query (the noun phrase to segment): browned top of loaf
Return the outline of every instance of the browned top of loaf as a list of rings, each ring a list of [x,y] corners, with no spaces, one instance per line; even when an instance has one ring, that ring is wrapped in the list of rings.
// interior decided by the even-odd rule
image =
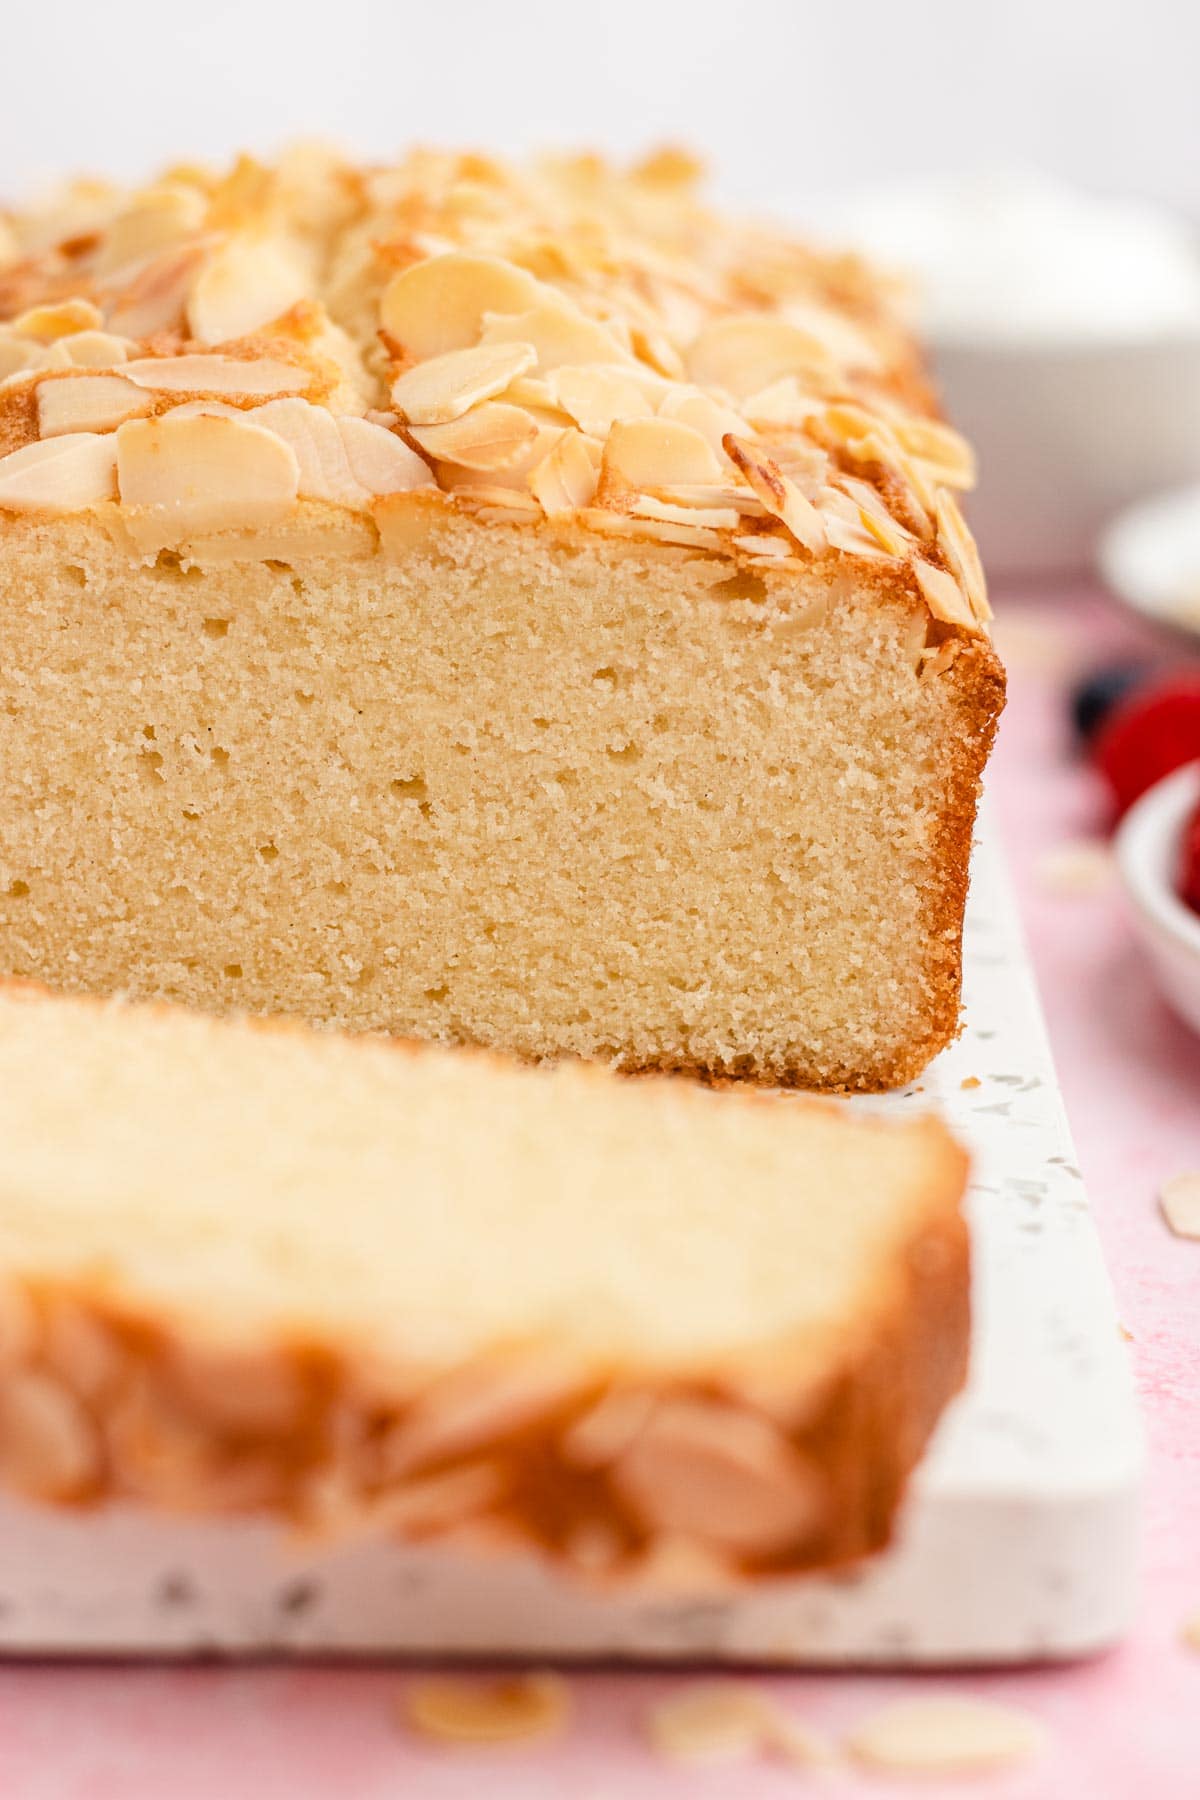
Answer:
[[[898,318],[888,285],[854,258],[825,255],[777,231],[720,215],[696,198],[696,165],[681,152],[660,152],[625,173],[588,154],[517,167],[483,155],[416,151],[394,167],[359,167],[307,145],[266,166],[244,156],[226,173],[179,165],[139,191],[82,180],[42,206],[0,214],[0,462],[0,509],[43,514],[116,505],[144,549],[162,545],[164,519],[181,535],[275,527],[306,500],[371,515],[403,494],[437,495],[494,523],[572,520],[598,532],[664,541],[764,569],[851,557],[923,601],[938,622],[975,635],[988,614],[982,572],[953,495],[973,480],[971,451],[933,412],[920,361]]]

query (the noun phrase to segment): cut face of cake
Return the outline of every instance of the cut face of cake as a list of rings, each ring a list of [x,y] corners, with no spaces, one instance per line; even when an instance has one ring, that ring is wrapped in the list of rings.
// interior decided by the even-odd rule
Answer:
[[[885,1088],[913,1076],[957,1029],[962,915],[977,788],[1003,695],[977,559],[953,496],[972,479],[969,450],[936,416],[885,286],[859,266],[705,211],[678,156],[618,176],[588,157],[519,171],[481,158],[418,154],[393,169],[356,169],[304,151],[269,169],[244,160],[224,178],[186,167],[139,193],[81,185],[52,212],[11,215],[0,294],[0,969],[74,991],[133,994],[555,1057],[830,1088]]]
[[[0,990],[0,1480],[35,1499],[80,1504],[115,1498],[198,1512],[262,1512],[323,1533],[362,1532],[537,1555],[589,1581],[719,1583],[838,1565],[886,1542],[907,1476],[966,1367],[969,1300],[963,1154],[936,1121],[870,1121],[807,1097],[708,1091],[678,1078],[633,1082],[579,1063],[538,1070],[490,1056],[116,1002],[66,998],[11,984]]]

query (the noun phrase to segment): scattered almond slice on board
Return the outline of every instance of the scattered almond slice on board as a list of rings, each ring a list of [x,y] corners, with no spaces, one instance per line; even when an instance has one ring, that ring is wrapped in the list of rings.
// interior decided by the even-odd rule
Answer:
[[[672,1761],[702,1763],[771,1756],[798,1766],[829,1764],[835,1757],[831,1746],[816,1732],[780,1708],[768,1693],[742,1682],[721,1680],[695,1684],[677,1691],[649,1711],[644,1729],[655,1752]]]
[[[488,1746],[550,1737],[561,1733],[570,1721],[571,1703],[567,1682],[553,1673],[535,1672],[480,1682],[448,1677],[425,1680],[414,1684],[403,1697],[402,1710],[408,1724],[422,1736],[447,1743]]]
[[[1164,1182],[1159,1191],[1159,1200],[1163,1214],[1172,1232],[1179,1237],[1200,1240],[1200,1169],[1180,1173]]]
[[[869,1767],[895,1775],[968,1775],[1011,1766],[1030,1757],[1042,1744],[1045,1736],[1038,1722],[1027,1713],[995,1703],[970,1698],[934,1697],[898,1701],[867,1717],[848,1738],[847,1746],[854,1759]]]

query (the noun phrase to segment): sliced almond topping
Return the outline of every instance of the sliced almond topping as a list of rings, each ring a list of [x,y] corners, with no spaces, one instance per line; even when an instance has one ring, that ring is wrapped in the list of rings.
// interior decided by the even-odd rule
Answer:
[[[485,315],[518,314],[535,306],[545,290],[537,280],[521,268],[496,258],[451,252],[410,266],[392,278],[381,298],[380,315],[382,328],[413,358],[421,360],[475,344],[479,339]]]
[[[0,1387],[0,1473],[6,1482],[32,1498],[65,1501],[82,1496],[99,1474],[99,1447],[95,1431],[86,1413],[69,1391],[47,1374],[31,1370],[23,1372],[9,1371]]]
[[[108,225],[97,257],[96,272],[104,275],[159,253],[202,228],[206,210],[205,197],[193,187],[164,183],[138,194]]]
[[[194,243],[168,249],[147,263],[137,266],[135,273],[111,294],[106,306],[110,330],[136,340],[148,338],[156,333],[174,330],[184,322],[184,309],[194,279],[204,261],[206,252],[203,245]]]
[[[721,551],[724,543],[719,533],[707,528],[632,517],[602,508],[591,507],[583,510],[579,516],[582,524],[601,533],[639,539],[643,538],[670,545],[707,551]]]
[[[44,439],[70,432],[103,432],[113,429],[128,418],[141,416],[150,411],[153,403],[149,396],[134,384],[117,375],[100,374],[42,380],[36,388],[39,434]]]
[[[656,1397],[651,1393],[617,1389],[607,1393],[591,1408],[574,1421],[561,1441],[562,1454],[568,1462],[583,1468],[599,1468],[609,1464],[631,1446],[652,1415],[657,1403]]]
[[[187,302],[187,318],[191,336],[203,344],[218,344],[253,333],[279,317],[306,294],[307,282],[296,260],[268,241],[235,236],[217,250],[199,271]]]
[[[42,347],[33,342],[9,335],[0,329],[0,381],[38,365],[41,360],[39,352]]]
[[[167,1372],[173,1399],[187,1414],[220,1431],[265,1436],[286,1434],[298,1420],[305,1401],[304,1385],[295,1363],[278,1352],[191,1346],[176,1350],[169,1356]]]
[[[825,1501],[813,1468],[767,1420],[710,1400],[680,1400],[662,1404],[613,1468],[610,1478],[618,1495],[648,1530],[690,1536],[745,1555],[767,1555],[807,1538],[824,1521]]]
[[[575,421],[586,434],[604,440],[615,421],[651,415],[654,409],[640,385],[620,369],[595,366],[565,365],[554,371],[551,387],[556,401]]]
[[[820,555],[828,546],[827,532],[821,514],[796,485],[760,447],[730,434],[723,440],[726,451],[768,511],[782,522],[801,547]]]
[[[962,587],[976,619],[982,623],[992,616],[987,596],[986,582],[976,546],[953,496],[946,489],[938,489],[935,500],[935,515],[939,545]]]
[[[743,417],[698,390],[685,387],[673,390],[663,397],[658,408],[660,418],[675,420],[700,432],[718,456],[722,455],[724,437],[731,432],[739,436],[747,434],[748,427]]]
[[[934,1697],[895,1702],[866,1719],[848,1738],[848,1747],[855,1758],[868,1766],[896,1774],[972,1774],[1005,1767],[1026,1759],[1043,1746],[1044,1734],[1039,1724],[1028,1713],[990,1702],[966,1698]]]
[[[137,347],[133,340],[105,331],[90,329],[71,334],[60,340],[61,347],[73,366],[84,367],[108,368],[124,363]]]
[[[22,314],[12,322],[12,329],[20,336],[48,343],[81,331],[102,328],[104,324],[103,316],[93,303],[80,299],[72,299],[64,302],[34,307]]]
[[[1200,1169],[1181,1173],[1167,1180],[1159,1190],[1159,1200],[1165,1218],[1172,1232],[1179,1237],[1200,1240]]]
[[[534,366],[537,353],[530,344],[517,342],[478,345],[436,356],[409,369],[393,383],[390,396],[403,417],[412,425],[423,426],[442,424],[457,420],[473,407],[503,392],[509,384]]]
[[[618,421],[612,428],[605,446],[603,462],[604,469],[638,492],[670,484],[719,483],[722,474],[721,465],[708,442],[695,428],[676,420],[651,418]]]
[[[598,473],[583,434],[575,429],[563,432],[547,457],[532,470],[529,477],[530,489],[546,514],[551,517],[574,512],[590,506],[597,486]]]
[[[756,428],[779,426],[802,429],[809,419],[822,411],[824,401],[816,397],[793,376],[787,376],[749,396],[743,402],[742,410],[747,420]]]
[[[824,487],[818,493],[816,502],[822,515],[829,543],[832,547],[848,554],[880,560],[888,554],[878,538],[865,524],[862,505],[848,493],[834,487]]]
[[[822,347],[826,358],[842,370],[877,370],[881,365],[881,356],[875,345],[863,330],[844,314],[812,301],[793,299],[787,302],[785,309],[788,321]]]
[[[404,1711],[408,1724],[422,1735],[445,1742],[486,1745],[545,1738],[561,1733],[569,1723],[571,1704],[569,1687],[561,1677],[547,1672],[505,1677],[484,1682],[448,1678],[432,1679],[412,1684],[404,1698]]]
[[[418,1400],[409,1414],[390,1432],[382,1455],[388,1475],[399,1474],[430,1460],[463,1453],[494,1444],[561,1407],[578,1392],[583,1378],[578,1368],[551,1365],[536,1357],[512,1362],[511,1366],[457,1371],[435,1382]]]
[[[745,1684],[731,1681],[698,1682],[674,1693],[651,1709],[645,1723],[650,1744],[659,1755],[671,1761],[708,1762],[753,1758],[763,1749],[772,1707],[764,1693]]]
[[[325,409],[296,396],[271,401],[247,413],[238,413],[236,409],[222,409],[236,418],[248,419],[281,437],[294,451],[298,467],[298,489],[299,495],[357,508],[364,507],[369,493],[353,472],[338,421]],[[186,410],[182,407],[171,410],[169,417],[177,420]],[[408,457],[420,461],[407,446],[400,445]]]
[[[660,500],[653,496],[640,494],[633,503],[632,514],[638,517],[715,530],[737,530],[741,521],[741,512],[732,508],[704,508],[693,506],[683,506]]]
[[[720,388],[740,401],[766,388],[787,375],[829,371],[830,355],[818,337],[776,316],[764,313],[743,315],[722,319],[704,328],[686,353],[689,378],[703,386]]]
[[[935,481],[952,489],[968,490],[975,485],[977,469],[974,453],[968,442],[949,426],[939,421],[909,416],[894,420],[893,429],[903,449],[924,464]]]
[[[913,561],[913,570],[931,615],[943,623],[960,626],[974,633],[979,631],[974,610],[953,575],[920,559]]]
[[[89,433],[70,433],[41,442],[25,445],[0,459],[0,510],[70,512],[85,508],[116,497],[116,449],[114,437]]]
[[[428,464],[393,432],[376,423],[355,417],[344,417],[336,420],[353,475],[371,494],[380,496],[436,486]]]
[[[275,433],[249,422],[205,415],[177,418],[169,413],[157,419],[128,421],[116,433],[118,480],[123,505],[143,514],[151,536],[165,525],[181,540],[193,534],[268,525],[288,514],[298,496],[299,468],[295,451]]]
[[[500,401],[487,401],[450,423],[411,429],[410,436],[436,460],[450,462],[469,469],[489,470],[502,469],[515,463],[537,439],[539,427],[527,410]]]
[[[213,354],[185,354],[180,356],[138,358],[124,364],[122,373],[140,386],[157,391],[218,394],[279,395],[301,392],[312,384],[312,377],[307,371],[292,364],[270,358],[251,360]]]
[[[510,1484],[499,1464],[493,1461],[469,1462],[426,1476],[406,1481],[398,1488],[386,1490],[371,1511],[372,1526],[403,1536],[441,1535],[486,1512],[503,1498]]]
[[[551,290],[536,306],[513,316],[487,314],[480,340],[484,344],[519,342],[531,344],[535,349],[539,372],[545,374],[563,365],[594,363],[609,364],[622,362],[626,353],[613,333],[572,306],[565,298]]]
[[[542,517],[542,509],[536,498],[521,487],[510,487],[494,481],[464,478],[455,479],[446,491],[456,501],[466,501],[478,510],[476,516],[485,519],[492,514],[527,520],[536,520]]]
[[[735,546],[750,555],[765,560],[777,560],[793,557],[794,547],[791,541],[780,536],[756,535],[743,535],[735,537],[732,541]]]

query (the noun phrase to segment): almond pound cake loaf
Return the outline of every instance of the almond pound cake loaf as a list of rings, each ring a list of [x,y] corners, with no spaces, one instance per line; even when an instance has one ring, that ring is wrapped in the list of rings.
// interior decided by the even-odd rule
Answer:
[[[186,166],[137,193],[81,183],[46,210],[8,215],[0,305],[0,969],[72,990],[136,994],[513,1050],[835,1089],[879,1089],[912,1077],[957,1028],[962,917],[976,792],[1003,693],[978,562],[953,495],[972,479],[969,450],[931,411],[919,363],[882,286],[860,267],[708,212],[692,195],[690,165],[666,153],[624,176],[587,157],[516,170],[480,157],[416,154],[397,167],[360,169],[305,150],[270,168],[244,160],[223,178]]]
[[[215,1020],[178,1008],[68,998],[6,983],[0,990],[0,1479],[37,1498],[80,1503],[120,1496],[171,1508],[273,1512],[318,1531],[361,1530],[536,1552],[582,1575],[630,1582],[662,1575],[721,1581],[835,1565],[885,1542],[906,1477],[965,1370],[968,1323],[968,1248],[959,1206],[966,1159],[939,1123],[865,1121],[811,1098],[708,1091],[676,1078],[632,1082],[577,1062],[539,1070],[489,1055],[316,1032],[295,1024]]]

